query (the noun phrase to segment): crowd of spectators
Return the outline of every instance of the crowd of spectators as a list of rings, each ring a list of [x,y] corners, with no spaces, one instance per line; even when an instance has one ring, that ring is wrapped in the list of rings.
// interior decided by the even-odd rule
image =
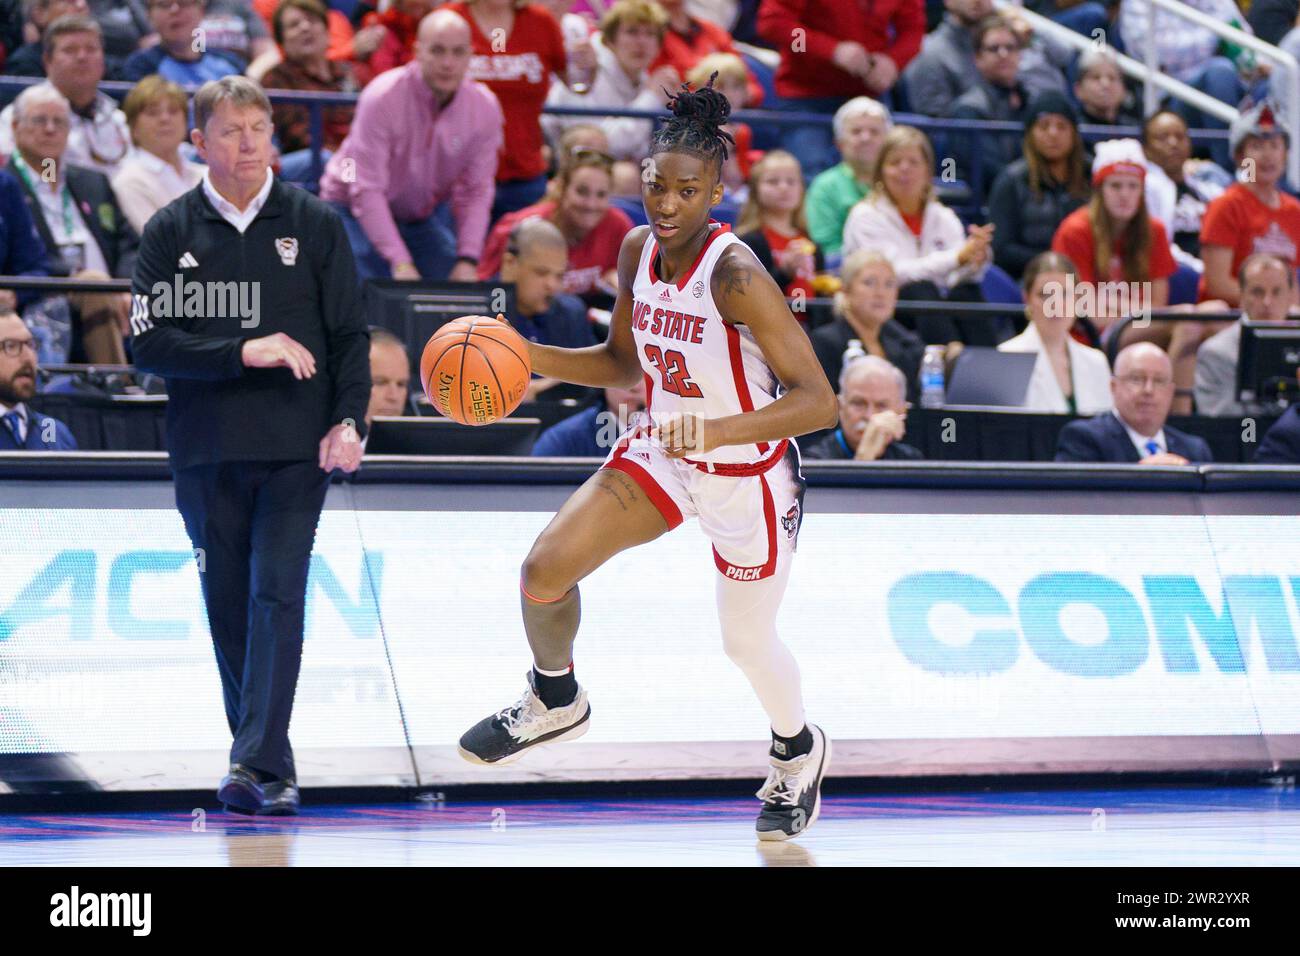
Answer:
[[[205,177],[189,137],[189,92],[205,81],[242,72],[274,91],[360,95],[354,103],[325,105],[316,134],[305,102],[274,103],[275,166],[282,179],[319,192],[341,215],[362,278],[513,283],[514,324],[532,340],[582,346],[604,335],[597,317],[612,306],[619,245],[635,221],[653,119],[555,113],[554,108],[658,109],[680,83],[714,83],[736,111],[760,107],[822,116],[760,129],[733,118],[720,212],[788,295],[832,384],[853,386],[852,421],[820,445],[827,457],[911,457],[896,418],[917,400],[924,349],[940,345],[949,373],[969,346],[1038,354],[1023,408],[1130,420],[1118,400],[1128,386],[1103,349],[1148,368],[1159,351],[1171,370],[1145,379],[1173,413],[1234,415],[1268,410],[1236,400],[1239,322],[1189,320],[1126,325],[1124,318],[1152,309],[1242,313],[1255,321],[1282,321],[1299,309],[1300,207],[1284,178],[1291,144],[1267,64],[1202,27],[1156,12],[1158,61],[1165,72],[1241,111],[1226,136],[1195,152],[1189,130],[1227,126],[1174,97],[1146,120],[1114,52],[1140,49],[1151,13],[1147,0],[1064,5],[1042,0],[1023,5],[1097,41],[1081,54],[1033,29],[1015,5],[995,11],[991,0],[947,0],[929,33],[923,0],[767,0],[747,5],[681,0],[378,0],[127,0],[25,0],[9,4],[22,15],[0,33],[0,64],[6,74],[44,79],[0,97],[0,273],[23,276],[127,277],[148,218]],[[41,362],[128,363],[129,297],[109,291],[54,295],[0,289],[0,312],[21,315]],[[1294,4],[1255,1],[1248,19],[1232,0],[1189,0],[1196,10],[1279,43],[1299,42]],[[990,298],[1024,312],[1013,318],[897,308],[899,302],[981,303]],[[1080,125],[1139,127],[1140,134],[1086,142]],[[969,124],[920,128],[894,121],[902,112]],[[538,379],[529,399],[572,394]],[[987,133],[986,122],[1013,122],[1023,133]],[[132,82],[129,94],[103,92],[105,79]],[[1058,288],[1097,290],[1091,297],[1061,296]],[[834,307],[803,308],[830,295]],[[392,341],[377,350],[392,363]]]

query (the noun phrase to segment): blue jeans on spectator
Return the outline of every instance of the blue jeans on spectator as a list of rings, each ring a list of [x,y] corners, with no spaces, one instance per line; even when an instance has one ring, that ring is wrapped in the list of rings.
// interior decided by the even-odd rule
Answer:
[[[1101,29],[1108,44],[1122,51],[1118,43],[1118,33],[1112,38],[1109,31],[1110,23],[1106,7],[1095,0],[1087,0],[1068,9],[1053,12],[1048,15],[1051,20],[1089,38],[1095,38],[1094,30]]]
[[[495,223],[503,216],[541,201],[545,193],[547,182],[545,174],[533,179],[497,182],[493,206],[491,212],[491,223]]]
[[[326,162],[330,159],[332,151],[322,149],[319,168],[313,174],[312,165],[312,154],[310,149],[303,149],[280,155],[280,177],[283,181],[308,187],[312,192],[316,192]]]
[[[1240,103],[1245,94],[1245,88],[1232,61],[1224,56],[1214,56],[1194,74],[1184,80],[1191,86],[1222,102],[1234,107]],[[1179,101],[1175,101],[1175,109],[1185,120],[1191,129],[1226,129],[1228,124]],[[1226,141],[1217,141],[1211,145],[1211,158],[1224,168],[1230,170],[1234,168]]]
[[[784,111],[826,113],[824,122],[784,126],[781,133],[781,147],[795,156],[799,161],[806,181],[838,163],[840,159],[834,140],[832,125],[833,113],[848,100],[838,97],[784,99],[773,106]]]
[[[398,230],[411,255],[412,261],[423,279],[445,280],[454,266],[457,246],[451,226],[450,207],[445,203],[425,220],[397,223]],[[391,266],[373,245],[358,220],[354,218],[345,204],[330,203],[342,218],[355,259],[358,275],[362,281],[372,278],[392,278]]]

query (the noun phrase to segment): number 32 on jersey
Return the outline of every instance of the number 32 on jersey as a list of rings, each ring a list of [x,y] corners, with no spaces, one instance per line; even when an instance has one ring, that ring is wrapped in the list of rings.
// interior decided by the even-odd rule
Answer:
[[[674,350],[664,351],[657,345],[648,343],[644,347],[645,354],[649,360],[659,371],[664,391],[685,398],[702,398],[703,394],[698,385],[690,380],[689,373],[686,367],[685,357],[680,351]]]

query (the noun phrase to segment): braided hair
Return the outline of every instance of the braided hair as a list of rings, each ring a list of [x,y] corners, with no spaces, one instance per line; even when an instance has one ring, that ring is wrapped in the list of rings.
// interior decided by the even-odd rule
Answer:
[[[728,120],[731,111],[730,102],[712,85],[719,74],[715,71],[705,86],[693,91],[684,83],[676,94],[669,94],[667,106],[674,116],[653,133],[651,152],[677,152],[693,155],[713,164],[720,175],[723,162],[730,156],[728,144],[735,145],[734,136],[721,128]]]

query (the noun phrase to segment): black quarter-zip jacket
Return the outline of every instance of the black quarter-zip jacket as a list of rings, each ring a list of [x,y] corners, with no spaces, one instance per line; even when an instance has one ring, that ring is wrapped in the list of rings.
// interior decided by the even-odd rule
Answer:
[[[370,394],[369,343],[353,256],[340,218],[329,206],[303,190],[284,185],[275,179],[263,207],[242,235],[211,206],[200,184],[156,213],[146,225],[133,278],[132,345],[136,368],[164,376],[168,387],[167,442],[173,469],[223,462],[317,459],[319,442],[333,425],[351,420],[362,437]],[[243,341],[282,332],[308,349],[316,359],[316,375],[300,382],[288,368],[245,369],[241,354]]]

